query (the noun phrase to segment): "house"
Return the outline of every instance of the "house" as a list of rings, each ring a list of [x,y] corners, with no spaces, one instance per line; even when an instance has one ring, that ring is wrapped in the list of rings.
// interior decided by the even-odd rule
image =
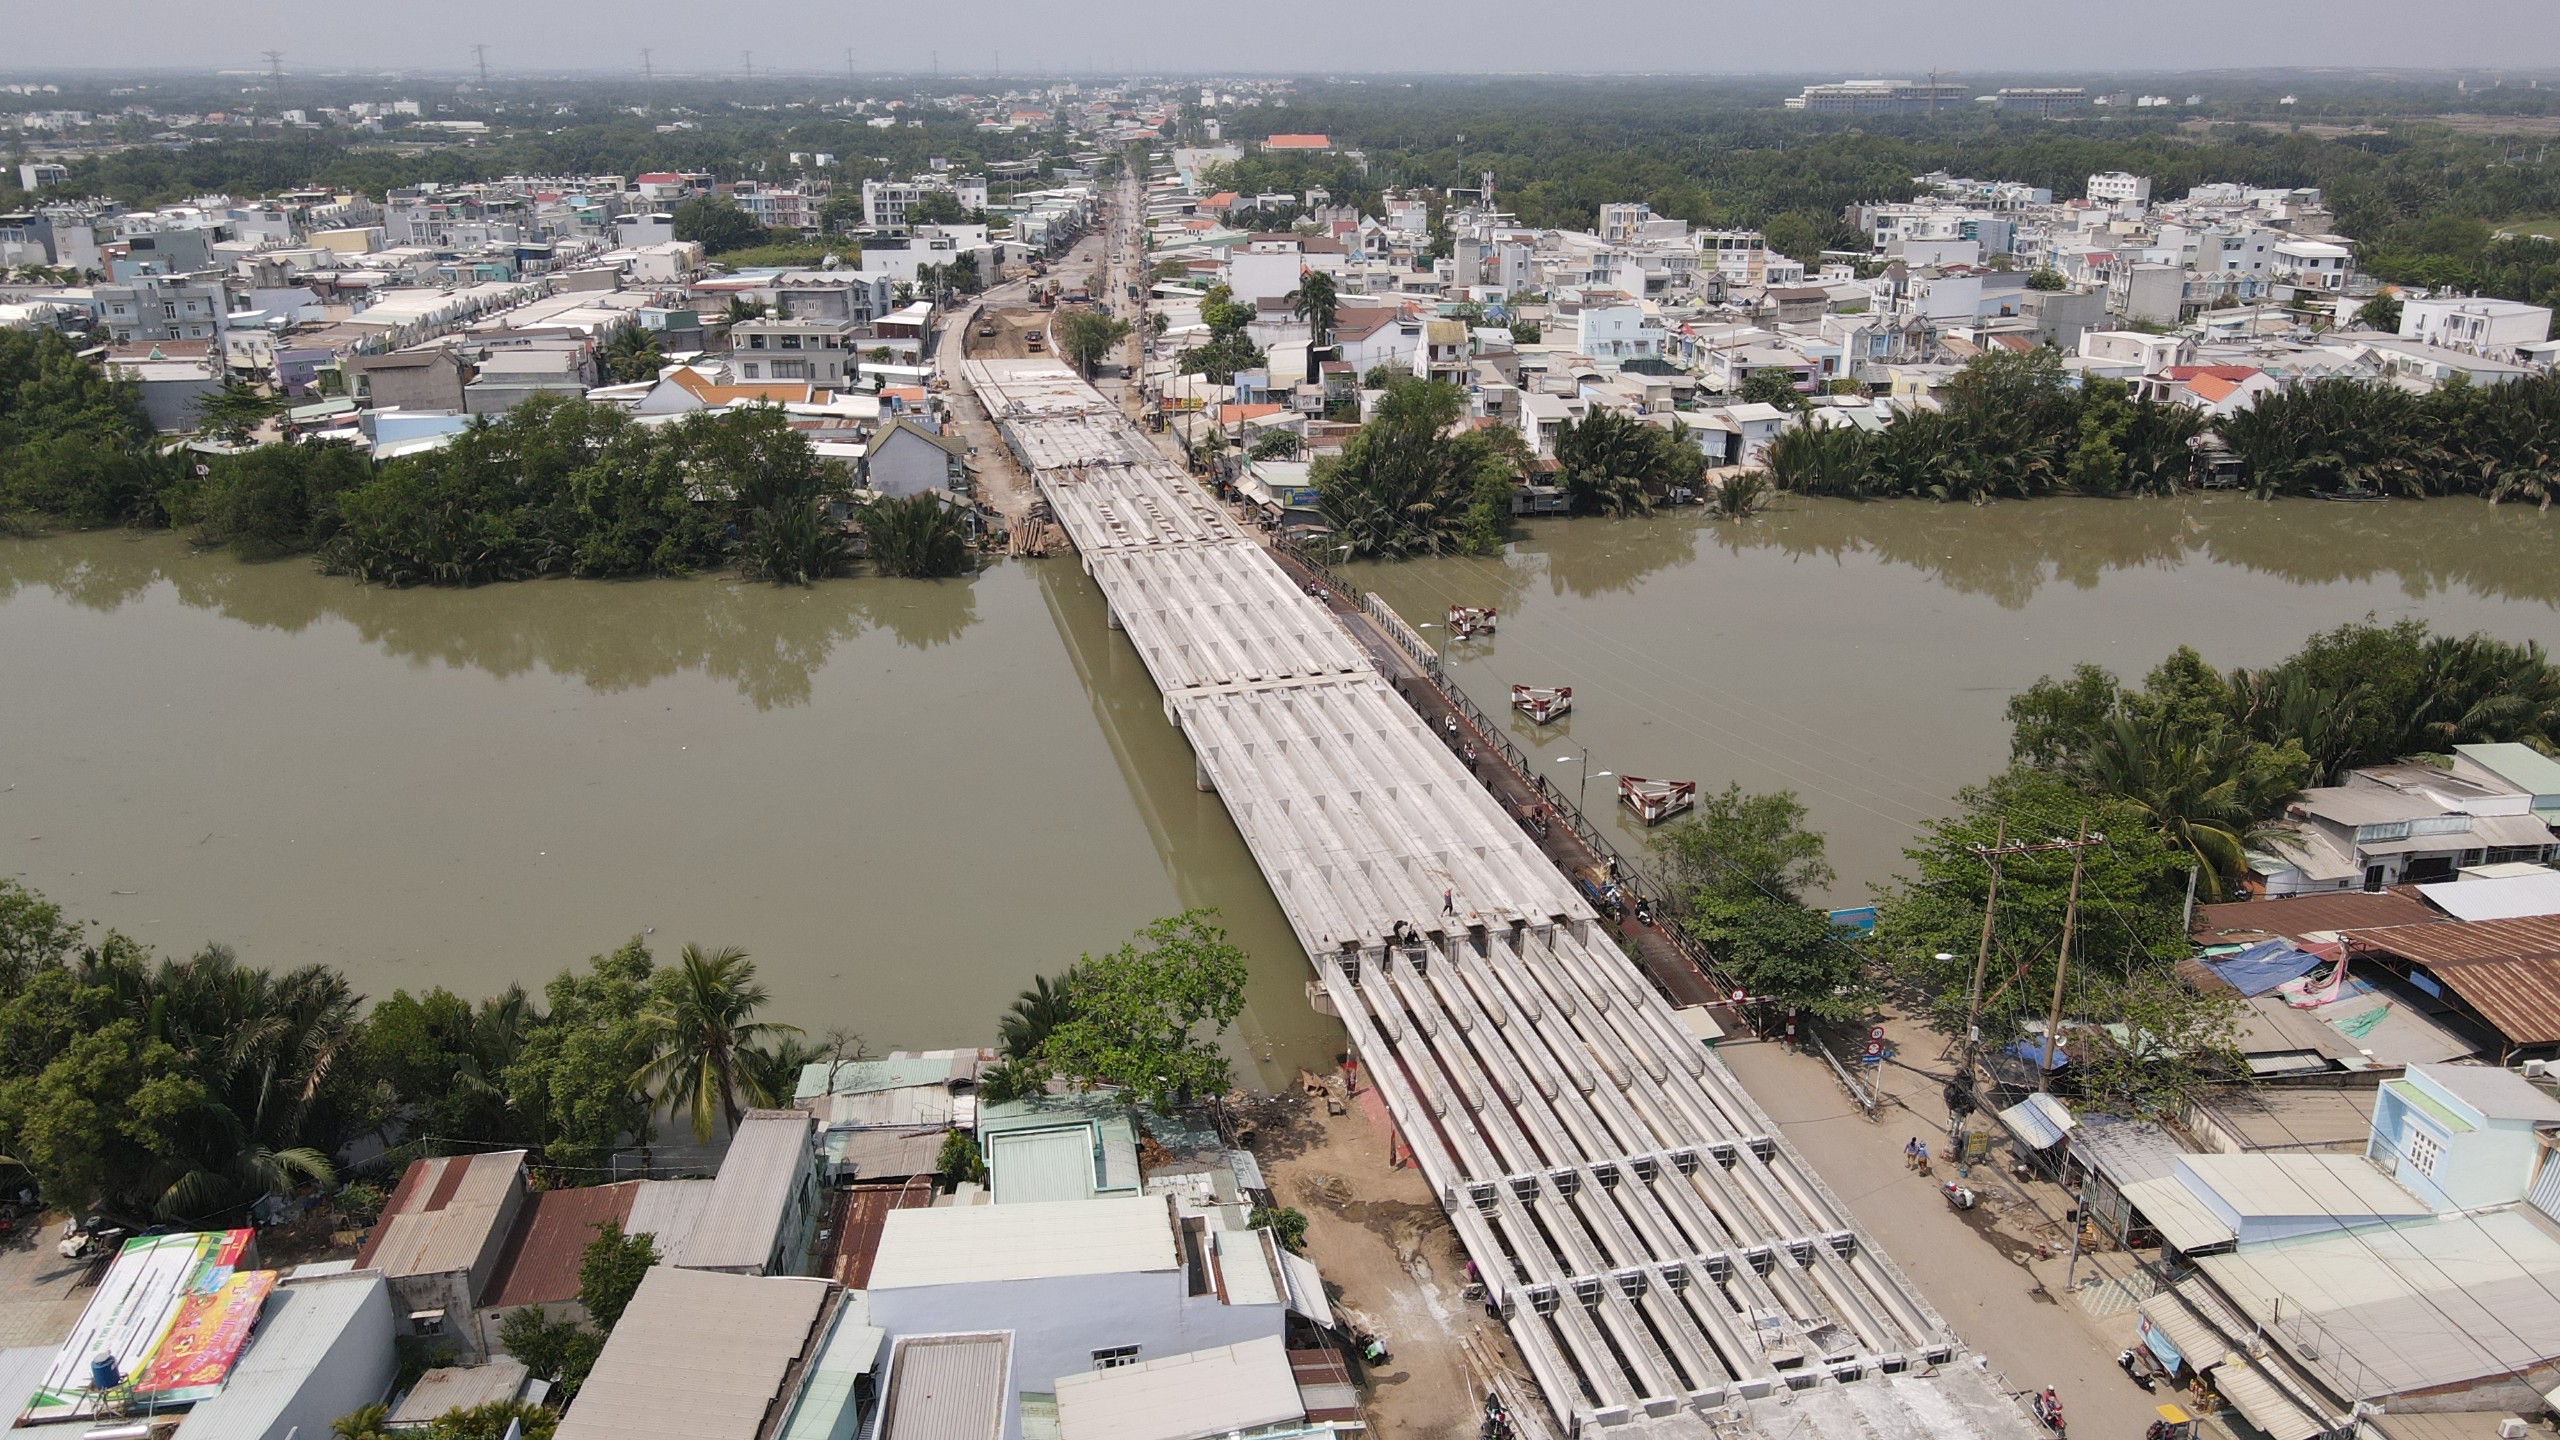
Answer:
[[[462,1360],[484,1358],[487,1346],[471,1318],[481,1296],[488,1292],[527,1194],[525,1150],[421,1159],[407,1167],[357,1257],[357,1269],[380,1271],[389,1281],[391,1306],[401,1334],[452,1344]]]
[[[1040,1095],[980,1107],[976,1132],[988,1171],[988,1190],[996,1204],[1078,1200],[1139,1194],[1138,1130],[1124,1096],[1108,1091],[1058,1096]]]
[[[2452,777],[2531,797],[2527,812],[2560,831],[2560,762],[2526,745],[2515,743],[2456,745],[2453,749]]]
[[[903,498],[933,491],[949,496],[967,495],[970,487],[966,440],[937,433],[914,420],[902,417],[889,422],[873,435],[865,462],[867,487],[886,497]]]
[[[595,379],[593,357],[583,344],[574,347],[536,346],[492,350],[476,362],[471,380],[464,387],[464,410],[473,415],[500,414],[538,395],[555,395],[570,398],[582,397]]]
[[[767,381],[750,384],[720,384],[693,367],[682,366],[667,370],[653,388],[632,408],[637,415],[675,414],[747,404],[794,405],[814,403],[815,385],[809,381]]]
[[[2264,372],[2248,366],[2171,366],[2161,372],[2155,383],[2166,390],[2165,399],[2218,419],[2252,407],[2260,397],[2282,390],[2281,382]]]
[[[945,1437],[965,1437],[969,1440],[1017,1440],[1021,1432],[1012,1332],[1001,1330],[899,1337],[889,1351],[875,1440],[941,1440]]]
[[[395,1378],[394,1325],[389,1283],[378,1273],[361,1270],[288,1278],[276,1286],[258,1312],[251,1338],[215,1395],[197,1401],[176,1427],[176,1440],[302,1440],[328,1434],[335,1419],[386,1399]]]
[[[995,1059],[993,1051],[971,1049],[892,1054],[885,1058],[813,1063],[803,1068],[792,1103],[818,1117],[821,1157],[831,1181],[898,1179],[936,1171],[943,1138],[952,1127],[974,1128],[977,1118],[976,1086],[979,1072]]]
[[[2451,296],[2403,301],[2399,336],[2444,348],[2503,359],[2519,359],[2523,350],[2550,339],[2552,308],[2503,299]]]
[[[793,1382],[822,1334],[821,1321],[835,1293],[828,1282],[814,1278],[727,1274],[660,1265],[647,1272],[556,1432],[556,1440],[758,1440],[789,1399]]]
[[[2380,889],[2392,884],[2449,879],[2463,866],[2514,861],[2540,862],[2551,858],[2554,840],[2550,827],[2530,813],[2533,797],[2418,765],[2371,767],[2351,773],[2346,784],[2302,791],[2286,804],[2286,828],[2267,837],[2251,853],[2250,868],[2269,897],[2325,889]]]
[[[2546,915],[2482,921],[2456,921],[2343,932],[2340,938],[2351,958],[2371,964],[2402,980],[2484,1037],[2483,1050],[2503,1062],[2529,1051],[2546,1057],[2560,1051],[2560,917]]]
[[[645,1188],[704,1183],[675,1181],[630,1181],[606,1185],[550,1189],[527,1194],[486,1287],[475,1296],[470,1320],[479,1337],[478,1354],[495,1355],[502,1349],[498,1336],[505,1319],[519,1309],[539,1305],[554,1318],[584,1319],[579,1276],[586,1249],[608,1222],[634,1234],[631,1222],[635,1202]],[[668,1249],[662,1236],[658,1251],[663,1257]]]
[[[684,1268],[751,1276],[794,1276],[806,1274],[823,1185],[818,1172],[815,1117],[803,1109],[749,1110],[738,1124],[702,1208],[679,1245],[666,1254],[668,1263]]]
[[[1258,1434],[1305,1423],[1308,1409],[1284,1342],[1275,1336],[1223,1347],[1149,1359],[1060,1377],[1054,1398],[1061,1440],[1216,1440],[1229,1435]]]
[[[856,328],[851,320],[769,319],[741,320],[730,327],[732,357],[742,381],[809,381],[822,390],[849,387],[858,373]]]
[[[391,410],[464,413],[467,366],[458,352],[446,345],[429,348],[353,357],[350,363],[364,395],[375,410]]]
[[[897,1210],[886,1218],[868,1290],[871,1320],[895,1336],[1012,1331],[1011,1387],[1020,1392],[1054,1393],[1062,1378],[1113,1366],[1284,1335],[1291,1312],[1331,1318],[1312,1265],[1279,1249],[1267,1230],[1227,1228],[1222,1206],[1195,1210],[1171,1195],[1129,1194],[1096,1198]]]
[[[2196,1375],[2266,1436],[2300,1440],[2336,1432],[2360,1413],[2427,1420],[2440,1411],[2532,1413],[2560,1357],[2560,1234],[2549,1222],[2560,1207],[2560,1177],[2537,1133],[2560,1122],[2560,1098],[2512,1071],[2469,1065],[2422,1065],[2381,1087],[2364,1155],[2179,1156],[2173,1177],[2129,1186],[2127,1194],[2193,1272],[2139,1305],[2138,1334],[2174,1376]]]
[[[522,1397],[530,1375],[523,1363],[503,1354],[476,1366],[447,1366],[425,1371],[391,1410],[384,1425],[389,1431],[422,1430],[452,1410],[512,1402]]]
[[[2521,1200],[2532,1188],[2540,1168],[2553,1153],[2542,1141],[2544,1131],[2560,1126],[2560,1099],[2512,1071],[2479,1065],[2416,1065],[2380,1085],[2367,1155],[2374,1165],[2440,1211],[2477,1209]]]
[[[1469,361],[1469,342],[1465,322],[1454,319],[1432,319],[1423,322],[1421,342],[1413,354],[1413,372],[1424,379],[1463,385]]]

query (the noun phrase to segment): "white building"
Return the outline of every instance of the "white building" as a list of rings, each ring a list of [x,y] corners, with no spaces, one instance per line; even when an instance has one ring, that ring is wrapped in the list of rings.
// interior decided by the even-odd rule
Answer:
[[[2096,204],[2145,207],[2151,202],[2152,182],[2149,177],[2122,172],[2104,172],[2089,176],[2086,191],[2087,199]]]
[[[2404,301],[2398,335],[2433,345],[2480,355],[2510,358],[2523,347],[2540,344],[2550,338],[2553,310],[2507,299],[2446,297]]]
[[[2346,246],[2316,240],[2288,239],[2274,246],[2274,267],[2277,274],[2299,287],[2330,291],[2343,290],[2353,272],[2352,253]]]

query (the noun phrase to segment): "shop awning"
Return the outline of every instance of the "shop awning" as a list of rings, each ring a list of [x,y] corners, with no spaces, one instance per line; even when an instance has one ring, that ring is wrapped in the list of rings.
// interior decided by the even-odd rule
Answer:
[[[2229,1341],[2170,1293],[2163,1292],[2143,1300],[2137,1309],[2148,1330],[2167,1341],[2189,1370],[2201,1373],[2221,1363],[2227,1356]],[[2164,1362],[2171,1357],[2161,1356]]]
[[[2224,1365],[2212,1372],[2214,1390],[2272,1440],[2316,1440],[2333,1429],[2283,1392],[2273,1381],[2246,1361]]]
[[[2120,1190],[2170,1247],[2189,1254],[2233,1244],[2237,1235],[2183,1184],[2173,1176],[2125,1184]]]
[[[2022,1143],[2035,1150],[2046,1149],[2065,1138],[2076,1122],[2067,1107],[2049,1094],[2037,1093],[2000,1112],[1998,1118]]]

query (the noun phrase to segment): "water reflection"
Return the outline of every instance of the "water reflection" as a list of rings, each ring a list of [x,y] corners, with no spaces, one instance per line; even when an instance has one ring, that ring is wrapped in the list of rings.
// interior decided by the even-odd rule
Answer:
[[[1920,570],[1945,587],[2018,609],[2054,580],[2088,591],[2109,571],[2175,568],[2197,557],[2304,585],[2392,578],[2413,601],[2464,588],[2484,596],[2560,605],[2560,567],[2552,563],[2552,543],[2560,538],[2560,518],[2523,508],[2463,500],[2354,505],[2217,496],[2158,500],[2049,500],[1978,507],[1902,501],[1872,503],[1794,500],[1750,522],[1729,525],[1686,516],[1642,522],[1676,530],[1685,542],[1703,528],[1727,552],[1771,549],[1799,558],[1869,555]],[[1573,557],[1569,565],[1550,554],[1547,567],[1579,577],[1564,588],[1585,594],[1621,588],[1676,560],[1648,563],[1642,546],[1574,538],[1556,543]],[[1535,553],[1549,537],[1543,532],[1521,548]]]
[[[628,690],[688,670],[726,681],[759,709],[806,705],[816,676],[839,645],[876,628],[909,649],[926,650],[952,643],[979,619],[974,576],[931,582],[862,578],[829,581],[807,589],[777,588],[713,575],[678,581],[540,581],[463,590],[389,590],[318,574],[299,559],[257,565],[191,549],[174,536],[105,533],[0,543],[0,602],[23,589],[48,589],[82,608],[111,613],[165,583],[182,603],[253,627],[298,634],[323,621],[344,622],[370,643],[404,659],[513,677],[540,668],[577,678],[599,693]]]

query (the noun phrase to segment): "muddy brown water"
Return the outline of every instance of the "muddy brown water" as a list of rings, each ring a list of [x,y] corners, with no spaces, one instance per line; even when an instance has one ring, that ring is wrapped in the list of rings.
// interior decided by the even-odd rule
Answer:
[[[249,565],[163,535],[102,534],[0,542],[0,870],[168,952],[220,940],[262,964],[336,963],[371,995],[441,983],[469,995],[544,978],[641,930],[664,959],[686,939],[750,950],[783,1018],[818,1034],[844,1026],[881,1048],[982,1043],[1021,986],[1184,906],[1214,905],[1256,962],[1240,1039],[1267,1084],[1328,1061],[1340,1036],[1304,1004],[1305,961],[1220,802],[1193,789],[1191,758],[1145,672],[1072,558],[1005,563],[950,583],[855,579],[790,591],[720,579],[384,591],[317,574],[301,561]],[[2560,517],[2458,502],[2355,506],[2214,500],[1957,507],[1796,502],[1739,527],[1692,516],[1539,523],[1501,559],[1362,567],[1358,576],[1418,621],[1454,603],[1500,605],[1501,631],[1452,657],[1460,682],[1494,704],[1511,681],[1576,687],[1575,715],[1523,740],[1570,787],[1589,745],[1593,807],[1607,811],[1612,772],[1800,790],[1829,838],[1846,902],[1892,871],[1912,829],[2005,759],[2007,696],[2083,657],[2137,675],[2182,641],[2222,664],[2276,660],[2314,630],[2372,613],[2560,642]]]
[[[2088,659],[2135,680],[2182,643],[2219,665],[2272,663],[2317,631],[2371,615],[2560,646],[2560,514],[2462,499],[2360,505],[2215,496],[2166,501],[2044,501],[1980,507],[1790,499],[1747,523],[1718,522],[1700,515],[1537,521],[1501,557],[1350,566],[1345,577],[1376,590],[1412,622],[1442,621],[1450,604],[1501,608],[1496,634],[1453,647],[1451,674],[1483,706],[1503,710],[1511,683],[1575,688],[1574,712],[1544,729],[1511,715],[1512,735],[1571,796],[1588,779],[1588,804],[1633,852],[1645,828],[1614,800],[1615,775],[1797,790],[1828,839],[1839,905],[1864,904],[1869,886],[1908,867],[1901,853],[1921,825],[2008,761],[2007,699],[2040,677]]]
[[[625,583],[550,581],[460,591],[367,589],[293,561],[248,565],[162,535],[87,534],[0,545],[0,867],[75,911],[173,952],[220,940],[261,964],[335,963],[371,995],[441,983],[469,996],[545,978],[642,930],[663,962],[686,940],[749,950],[782,1018],[813,1034],[849,1026],[876,1049],[990,1043],[1000,1011],[1031,978],[1119,944],[1151,917],[1211,905],[1256,962],[1240,1038],[1269,1083],[1328,1060],[1338,1035],[1304,1003],[1305,960],[1222,805],[1193,788],[1191,757],[1133,651],[1105,626],[1099,593],[1070,559],[999,564],[963,581],[842,580],[801,591],[709,578]]]

